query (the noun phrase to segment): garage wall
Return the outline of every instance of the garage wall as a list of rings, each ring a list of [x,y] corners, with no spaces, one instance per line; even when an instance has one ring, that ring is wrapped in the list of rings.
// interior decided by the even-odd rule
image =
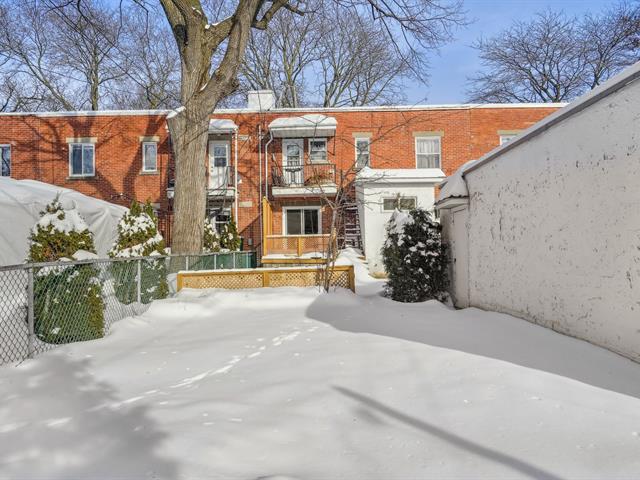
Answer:
[[[606,347],[640,361],[640,82],[636,80],[524,142],[501,154],[465,175],[470,195],[469,228],[469,304],[486,309],[509,313]]]

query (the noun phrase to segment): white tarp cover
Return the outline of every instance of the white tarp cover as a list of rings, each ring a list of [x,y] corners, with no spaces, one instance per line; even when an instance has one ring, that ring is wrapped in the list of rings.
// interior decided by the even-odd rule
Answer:
[[[323,137],[335,135],[337,125],[337,121],[334,117],[330,117],[320,114],[308,114],[301,116],[282,117],[274,120],[270,123],[269,128],[274,137]]]
[[[232,120],[226,119],[210,119],[208,132],[211,133],[216,134],[233,133],[237,131],[238,127]]]
[[[28,238],[33,227],[40,217],[40,213],[58,194],[63,203],[72,201],[94,235],[95,246],[100,257],[105,257],[116,236],[118,222],[127,209],[117,205],[85,195],[76,191],[32,180],[17,180],[0,176],[0,265],[7,265],[24,263],[28,250]]]

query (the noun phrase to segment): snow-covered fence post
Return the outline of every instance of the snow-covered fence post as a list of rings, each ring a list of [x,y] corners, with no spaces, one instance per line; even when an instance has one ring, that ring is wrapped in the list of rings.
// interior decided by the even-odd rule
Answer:
[[[236,260],[237,254],[234,250],[233,255],[233,267],[231,268],[235,269],[236,267]]]
[[[34,343],[35,338],[34,315],[34,288],[33,267],[29,267],[27,271],[28,273],[28,290],[27,294],[28,322],[28,357],[32,358],[34,353],[35,347]]]
[[[141,304],[141,286],[142,274],[142,270],[141,266],[142,260],[139,258],[137,262],[137,302]]]
[[[188,271],[189,271],[189,256],[187,256],[189,255],[185,256],[185,270]]]
[[[218,254],[216,253],[214,253],[214,270],[217,269],[217,258]]]

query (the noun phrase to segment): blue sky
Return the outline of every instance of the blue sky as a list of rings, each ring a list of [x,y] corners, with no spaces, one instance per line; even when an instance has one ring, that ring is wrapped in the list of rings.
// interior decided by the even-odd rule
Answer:
[[[465,102],[466,78],[478,70],[480,66],[476,51],[469,46],[480,36],[491,36],[509,25],[516,20],[525,20],[532,17],[536,12],[549,8],[556,10],[563,10],[567,13],[578,15],[588,11],[597,12],[616,1],[607,0],[465,0],[465,8],[469,14],[469,18],[476,21],[458,32],[454,41],[442,48],[439,55],[431,58],[430,83],[427,87],[423,85],[410,85],[408,89],[408,102],[412,104],[419,103],[427,103],[436,104]]]

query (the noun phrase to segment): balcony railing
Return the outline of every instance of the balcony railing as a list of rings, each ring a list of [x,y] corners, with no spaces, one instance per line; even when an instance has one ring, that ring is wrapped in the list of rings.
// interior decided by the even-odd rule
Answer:
[[[328,234],[319,234],[317,235],[266,235],[263,255],[292,255],[300,257],[306,254],[318,253],[320,257],[326,253],[331,236]]]
[[[320,188],[326,185],[335,185],[336,181],[336,172],[335,165],[331,163],[316,163],[309,162],[296,164],[279,165],[272,167],[272,183],[274,187],[312,187]]]
[[[212,196],[218,196],[222,195],[233,196],[234,192],[234,170],[230,165],[225,167],[216,167],[208,172],[207,187],[208,194]],[[168,185],[167,192],[170,198],[172,198],[176,181],[172,175],[168,181]]]

